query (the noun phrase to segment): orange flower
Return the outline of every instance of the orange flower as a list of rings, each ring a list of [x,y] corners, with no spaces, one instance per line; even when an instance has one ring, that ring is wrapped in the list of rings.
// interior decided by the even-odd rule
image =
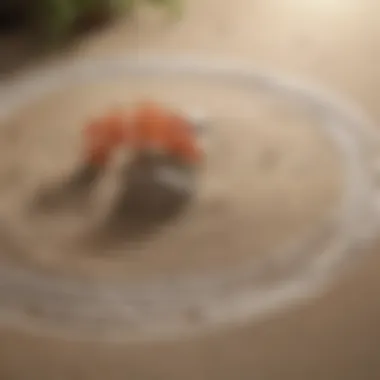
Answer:
[[[118,111],[114,111],[106,116],[92,122],[85,128],[85,147],[87,159],[89,162],[99,165],[105,165],[110,158],[111,154],[115,148],[123,143],[124,119],[122,113]]]
[[[120,110],[116,110],[101,118],[89,124],[85,130],[86,149],[88,160],[97,164],[102,165],[106,164],[111,155],[114,150],[123,144],[139,152],[153,150],[158,150],[166,154],[172,155],[185,160],[190,163],[197,163],[201,158],[201,152],[197,145],[195,134],[191,125],[185,118],[152,102],[140,104],[133,113],[129,114]]]
[[[136,112],[134,121],[137,135],[137,149],[159,149],[165,152],[193,162],[200,159],[200,154],[192,127],[184,118],[153,103],[147,103],[140,106]]]

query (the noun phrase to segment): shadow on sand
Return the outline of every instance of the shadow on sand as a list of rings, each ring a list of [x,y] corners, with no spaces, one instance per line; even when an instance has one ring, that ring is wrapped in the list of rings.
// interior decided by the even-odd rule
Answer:
[[[120,174],[119,190],[106,217],[93,229],[89,231],[85,240],[86,251],[91,251],[95,255],[100,254],[109,248],[122,245],[126,247],[148,241],[151,236],[159,232],[161,228],[175,221],[182,216],[193,197],[194,191],[194,173],[190,169],[182,167],[179,163],[167,158],[160,158],[148,156],[141,156],[122,170]],[[101,180],[102,171],[93,167],[84,166],[66,180],[49,187],[45,187],[40,189],[32,204],[33,210],[38,213],[50,212],[53,217],[59,217],[59,212],[70,208],[76,212],[81,212],[88,206],[91,192],[96,186],[97,182]],[[172,179],[159,175],[163,171],[170,174]]]
[[[100,235],[107,240],[116,241],[122,240],[133,243],[143,240],[150,235],[158,231],[161,227],[173,222],[183,214],[190,203],[193,195],[192,185],[194,181],[193,173],[185,168],[181,167],[178,163],[166,158],[159,159],[147,156],[137,158],[122,176],[121,190],[108,216],[100,228]],[[161,170],[165,170],[178,180],[178,183],[172,182],[159,175]]]
[[[61,182],[54,183],[54,185],[46,186],[39,189],[36,195],[33,199],[32,206],[33,210],[39,212],[50,212],[70,208],[78,208],[87,205],[91,191],[94,187],[101,174],[101,170],[97,167],[93,166],[83,166],[66,179]]]

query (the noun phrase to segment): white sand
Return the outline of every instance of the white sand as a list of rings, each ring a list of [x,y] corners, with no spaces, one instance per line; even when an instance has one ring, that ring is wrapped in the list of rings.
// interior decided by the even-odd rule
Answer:
[[[188,81],[179,85],[173,81],[132,81],[122,83],[107,83],[69,89],[32,105],[4,124],[0,130],[0,149],[2,157],[0,168],[0,214],[7,229],[3,234],[7,249],[5,259],[55,272],[95,276],[120,275],[127,279],[173,274],[195,273],[231,267],[256,257],[262,257],[283,246],[290,240],[299,238],[321,226],[340,195],[341,189],[340,163],[334,147],[324,136],[315,122],[288,104],[257,94],[248,96],[244,91],[217,86],[211,88],[200,82]],[[30,211],[31,199],[44,188],[57,186],[80,166],[81,129],[88,118],[98,115],[116,103],[124,105],[149,95],[177,107],[193,106],[206,112],[213,121],[206,139],[207,159],[203,168],[197,175],[197,193],[190,205],[174,219],[162,226],[153,234],[144,235],[140,246],[130,246],[130,237],[126,236],[120,241],[105,242],[100,233],[118,193],[123,176],[118,165],[113,169],[78,202],[46,214],[39,211]]]

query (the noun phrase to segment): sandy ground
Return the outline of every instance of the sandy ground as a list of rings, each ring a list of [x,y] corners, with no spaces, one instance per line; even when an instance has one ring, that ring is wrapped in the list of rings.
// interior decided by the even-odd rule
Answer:
[[[266,257],[295,239],[304,239],[306,235],[321,228],[342,195],[342,163],[335,145],[324,133],[319,122],[291,101],[263,95],[260,90],[240,91],[229,86],[206,84],[204,80],[156,81],[155,86],[150,79],[133,81],[128,77],[117,83],[105,80],[93,85],[78,85],[48,96],[23,109],[0,127],[2,162],[0,169],[1,218],[19,249],[10,250],[6,257],[29,262],[57,272],[86,273],[90,276],[109,275],[130,281],[162,276],[209,272],[217,268],[221,270],[236,266],[255,257]],[[83,164],[82,129],[87,122],[122,100],[126,107],[144,93],[174,107],[193,105],[202,108],[210,120],[208,134],[199,137],[205,148],[206,159],[194,174],[195,193],[187,199],[185,193],[169,219],[157,209],[158,222],[152,216],[145,220],[146,228],[138,227],[136,216],[123,218],[122,213],[134,215],[132,207],[139,199],[127,189],[136,188],[145,203],[157,196],[158,188],[148,189],[138,183],[139,174],[129,181],[125,178],[125,165],[117,160],[101,175],[80,189],[73,184]]]
[[[377,293],[379,261],[375,247],[371,255],[361,262],[353,272],[334,284],[323,297],[308,300],[291,310],[280,314],[258,325],[232,329],[212,336],[177,342],[129,347],[67,343],[39,338],[12,331],[1,331],[0,377],[7,380],[40,379],[134,379],[138,380],[205,379],[323,379],[378,379],[380,375],[380,332],[378,324],[380,306]],[[172,25],[143,16],[129,23],[122,23],[83,40],[61,56],[49,58],[53,60],[70,60],[79,56],[104,56],[112,53],[129,52],[140,54],[147,52],[167,53],[181,52],[216,57],[240,58],[276,71],[322,83],[354,100],[376,120],[380,120],[377,94],[380,84],[378,69],[380,49],[379,3],[374,0],[303,1],[299,0],[235,0],[193,0],[189,6],[184,20]],[[8,61],[25,61],[17,49],[5,47],[1,61],[4,69]],[[28,65],[24,65],[18,72],[29,70]],[[39,65],[48,63],[34,62]]]

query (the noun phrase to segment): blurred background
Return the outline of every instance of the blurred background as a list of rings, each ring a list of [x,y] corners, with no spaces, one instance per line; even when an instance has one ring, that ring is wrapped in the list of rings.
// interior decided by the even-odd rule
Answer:
[[[3,0],[0,4],[0,80],[4,82],[21,75],[32,75],[34,68],[48,67],[55,62],[69,62],[78,58],[107,57],[125,52],[137,56],[146,52],[172,55],[182,53],[207,57],[240,59],[276,72],[322,84],[354,101],[366,111],[375,122],[380,123],[380,70],[380,2],[373,0],[198,0],[159,1],[117,1],[92,0],[72,2],[64,0]],[[255,326],[246,326],[211,336],[186,341],[130,347],[57,341],[24,335],[16,331],[0,331],[0,378],[6,380],[84,379],[179,380],[250,380],[254,379],[283,380],[358,379],[375,380],[380,378],[380,300],[378,293],[380,282],[380,260],[377,256],[379,245],[373,247],[373,254],[361,262],[358,268],[334,285],[323,297],[312,300]]]

